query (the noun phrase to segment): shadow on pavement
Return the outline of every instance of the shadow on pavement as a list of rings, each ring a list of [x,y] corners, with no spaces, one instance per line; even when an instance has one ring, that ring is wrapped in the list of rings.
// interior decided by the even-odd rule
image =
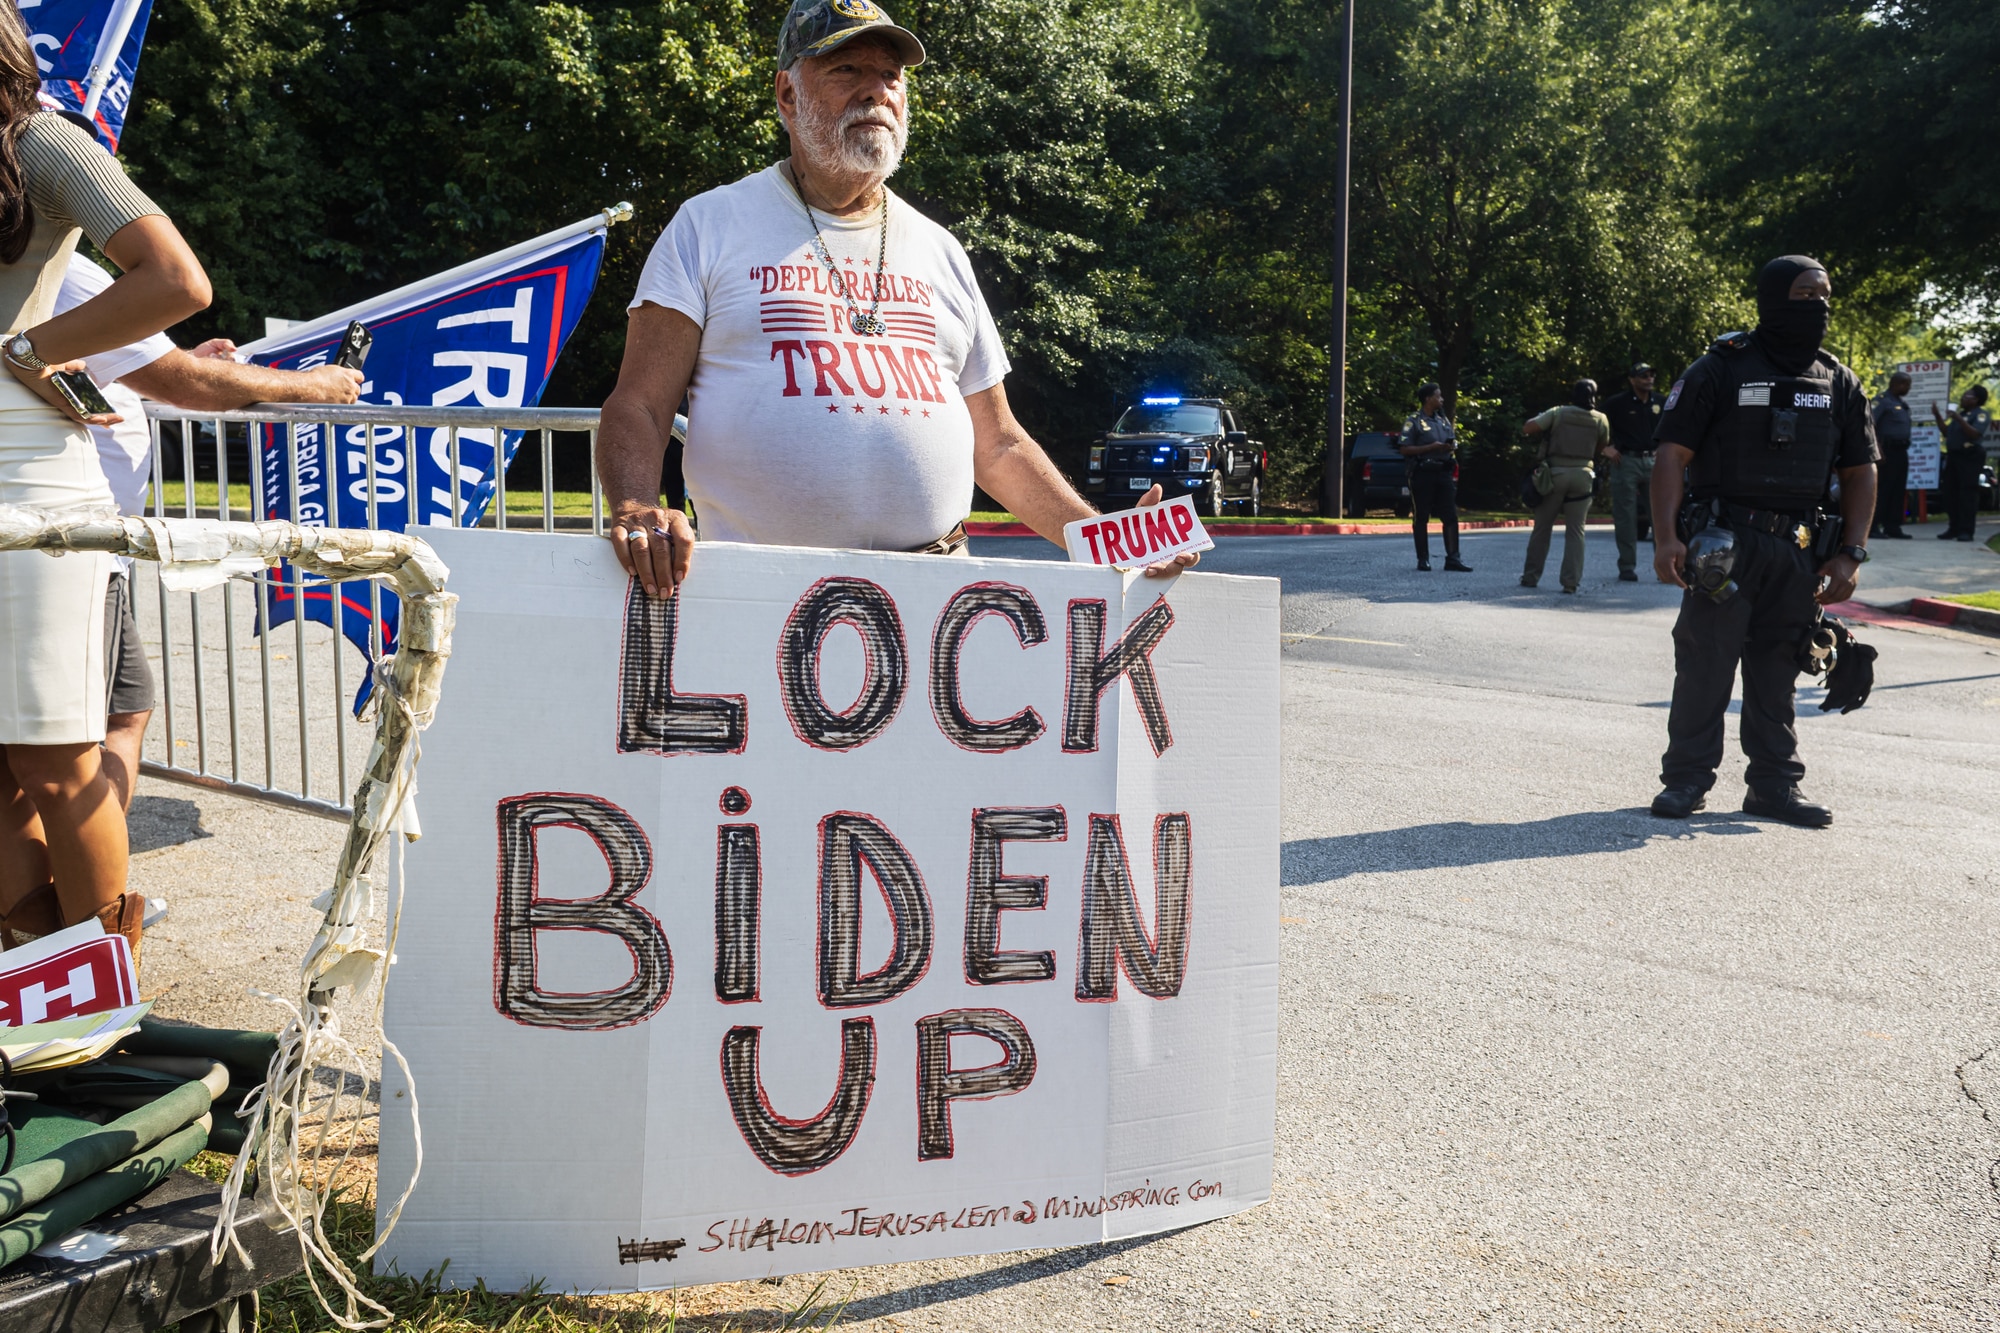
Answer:
[[[1168,1231],[1106,1243],[1073,1247],[990,1270],[924,1284],[859,1299],[846,1306],[843,1322],[858,1322],[982,1294],[1068,1272],[1174,1235],[1179,1232]]]
[[[1289,841],[1282,848],[1282,885],[1295,886],[1323,883],[1359,873],[1471,866],[1552,857],[1635,850],[1653,841],[1691,838],[1697,834],[1736,835],[1756,833],[1758,822],[1736,812],[1711,810],[1681,822],[1654,819],[1643,807],[1611,811],[1583,812],[1515,823],[1442,822],[1367,833]]]
[[[135,855],[213,836],[201,823],[201,812],[193,800],[141,794],[135,797],[127,817],[130,854]]]

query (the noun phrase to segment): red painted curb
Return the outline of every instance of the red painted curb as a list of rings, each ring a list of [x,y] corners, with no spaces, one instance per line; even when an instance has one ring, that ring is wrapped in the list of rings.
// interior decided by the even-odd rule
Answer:
[[[2000,611],[1940,599],[1918,598],[1910,603],[1910,614],[1938,624],[1950,625],[1961,630],[2000,636]]]
[[[1408,522],[1372,524],[1319,522],[1314,523],[1274,524],[1231,523],[1224,521],[1204,524],[1206,531],[1215,536],[1311,536],[1334,535],[1411,535],[1412,529]],[[1023,523],[978,521],[964,524],[968,535],[984,537],[1035,536],[1035,532]],[[1532,520],[1464,521],[1459,526],[1462,531],[1532,528]],[[1588,529],[1611,530],[1611,523],[1589,523]],[[1441,526],[1433,523],[1431,531],[1441,531]]]
[[[1826,608],[1831,613],[1863,623],[1902,628],[1948,626],[1960,631],[2000,636],[2000,612],[1932,598],[1918,598],[1892,608],[1870,606],[1853,600]]]
[[[1963,612],[1969,609],[1959,604],[1928,598],[1915,598],[1909,604],[1909,615],[1938,624],[1953,625],[1959,620]]]

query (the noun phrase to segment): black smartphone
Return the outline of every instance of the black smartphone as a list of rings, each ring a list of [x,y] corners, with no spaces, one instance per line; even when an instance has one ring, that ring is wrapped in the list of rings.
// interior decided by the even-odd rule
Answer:
[[[372,344],[372,334],[360,321],[351,321],[347,328],[337,349],[329,363],[358,371],[363,370]]]
[[[116,410],[85,371],[56,372],[51,378],[56,390],[78,415],[116,414]]]

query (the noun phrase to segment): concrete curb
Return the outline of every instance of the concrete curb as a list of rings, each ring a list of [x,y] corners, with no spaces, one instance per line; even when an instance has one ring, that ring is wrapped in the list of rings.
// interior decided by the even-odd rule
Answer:
[[[1213,536],[1316,536],[1341,535],[1399,535],[1407,538],[1413,534],[1410,522],[1374,524],[1325,522],[1286,524],[1256,524],[1221,521],[1204,523],[1205,530]],[[1032,529],[1018,522],[967,522],[965,528],[970,537],[1037,536]],[[1468,531],[1532,528],[1533,520],[1461,521],[1459,530]],[[1586,524],[1587,528],[1608,531],[1614,526],[1608,522]],[[1434,522],[1431,531],[1442,530]]]
[[[1907,613],[1913,617],[1933,623],[1985,634],[2000,636],[2000,611],[1932,598],[1915,598],[1908,604]]]

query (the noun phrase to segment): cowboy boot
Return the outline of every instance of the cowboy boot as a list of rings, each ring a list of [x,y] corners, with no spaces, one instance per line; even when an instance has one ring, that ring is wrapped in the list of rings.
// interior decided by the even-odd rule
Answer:
[[[6,914],[0,914],[0,945],[7,949],[17,948],[35,938],[54,933],[63,928],[54,883],[45,883],[29,891]]]
[[[141,893],[128,892],[93,914],[107,934],[115,933],[124,935],[130,947],[135,981],[139,970],[145,906],[145,898]]]

